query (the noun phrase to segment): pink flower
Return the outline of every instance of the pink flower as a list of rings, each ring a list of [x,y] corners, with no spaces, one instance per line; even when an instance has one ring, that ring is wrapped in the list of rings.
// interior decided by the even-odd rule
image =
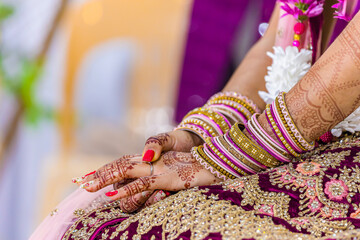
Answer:
[[[261,208],[259,209],[259,213],[261,213],[272,216],[274,215],[273,208],[273,206],[271,205],[261,205]]]
[[[277,0],[282,3],[281,10],[282,8],[285,12],[286,13],[281,16],[291,15],[293,16],[301,22],[307,20],[308,18],[317,16],[322,13],[324,0]]]
[[[337,180],[333,179],[332,180],[326,183],[324,192],[328,195],[331,200],[336,200],[340,201],[341,200],[348,195],[348,188],[345,183],[341,180]]]
[[[354,212],[350,214],[350,217],[353,218],[360,218],[359,213],[360,215],[360,208],[358,209]]]
[[[321,166],[320,164],[313,162],[305,162],[298,164],[296,168],[297,171],[305,175],[311,176],[316,174],[316,173],[320,172]]]
[[[337,18],[342,19],[346,21],[350,21],[352,18],[355,12],[355,8],[356,4],[354,4],[358,1],[339,0],[337,1],[339,2],[335,4],[331,7],[334,8],[338,11],[335,11],[335,18]]]
[[[309,205],[308,206],[311,212],[315,212],[321,209],[319,208],[322,208],[323,204],[317,199],[319,198],[313,198],[315,199],[311,199],[309,202]]]

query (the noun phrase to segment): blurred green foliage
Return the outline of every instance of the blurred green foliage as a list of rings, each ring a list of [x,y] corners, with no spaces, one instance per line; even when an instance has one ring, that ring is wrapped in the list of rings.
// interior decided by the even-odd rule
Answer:
[[[0,22],[1,22],[13,14],[14,10],[12,7],[4,4],[0,1]]]
[[[8,74],[6,68],[4,64],[4,55],[0,48],[0,84],[1,88],[16,97],[23,106],[24,109],[25,119],[30,124],[34,125],[39,122],[39,120],[46,118],[48,119],[54,116],[52,109],[41,104],[36,100],[36,86],[38,81],[41,76],[42,72],[42,64],[38,61],[25,58],[20,58],[20,67],[18,71],[15,76]],[[0,24],[7,18],[13,14],[14,10],[12,7],[5,5],[0,1]]]

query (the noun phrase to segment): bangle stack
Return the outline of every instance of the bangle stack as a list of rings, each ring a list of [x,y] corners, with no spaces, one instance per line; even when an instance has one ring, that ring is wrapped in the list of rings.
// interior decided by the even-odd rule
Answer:
[[[266,132],[258,122],[258,118],[261,114],[254,114],[248,122],[246,126],[247,131],[258,144],[275,158],[280,161],[285,163],[290,161],[291,156],[288,153],[286,148],[285,148],[267,134]]]
[[[187,114],[179,125],[174,130],[185,130],[193,132],[204,140],[209,137],[214,137],[224,135],[234,123],[238,122],[245,124],[254,113],[259,113],[260,111],[256,105],[251,100],[246,97],[234,92],[221,92],[212,96],[209,100],[203,107],[194,109]]]
[[[314,142],[309,143],[304,138],[299,131],[290,115],[285,102],[285,93],[281,92],[276,98],[274,102],[266,107],[265,114],[270,125],[279,142],[270,137],[263,128],[258,121],[259,113],[253,114],[246,124],[244,129],[241,123],[237,123],[232,126],[230,130],[223,135],[210,138],[206,138],[204,145],[192,148],[192,154],[205,168],[209,170],[218,177],[224,179],[231,178],[231,179],[255,173],[269,168],[273,168],[290,161],[292,157],[297,157],[302,153],[314,149]]]
[[[205,144],[202,146],[192,148],[192,155],[207,169],[208,169],[219,178],[225,179],[229,178],[234,179],[234,178],[256,173],[265,169],[279,166],[282,162],[277,159],[254,142],[243,133],[241,124],[237,123],[232,126],[229,132],[221,136],[211,138],[207,138]]]

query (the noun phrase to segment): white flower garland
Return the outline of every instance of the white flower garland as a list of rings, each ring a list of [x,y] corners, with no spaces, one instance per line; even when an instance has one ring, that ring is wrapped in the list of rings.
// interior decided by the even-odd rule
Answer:
[[[267,52],[267,55],[272,58],[273,62],[271,66],[268,67],[268,73],[265,77],[266,86],[267,92],[259,91],[260,97],[268,104],[273,102],[278,94],[282,91],[288,92],[308,71],[311,66],[312,51],[310,50],[302,49],[300,52],[297,47],[289,46],[284,50],[282,47],[277,46],[273,48],[275,53]],[[343,121],[334,127],[331,132],[334,136],[339,137],[343,132],[347,131],[353,133],[356,131],[360,131],[360,107]]]
[[[335,137],[340,137],[343,132],[347,131],[353,133],[357,131],[360,131],[360,107],[359,107],[351,114],[344,120],[334,127],[331,131],[332,135],[337,136]]]
[[[268,74],[265,76],[266,88],[268,92],[260,91],[259,92],[260,97],[268,104],[274,101],[277,95],[282,91],[288,92],[307,72],[311,68],[311,63],[312,51],[303,49],[299,52],[298,48],[293,46],[289,46],[284,50],[281,46],[277,46],[273,48],[275,53],[267,52],[267,55],[272,58],[273,62],[271,66],[268,67]]]

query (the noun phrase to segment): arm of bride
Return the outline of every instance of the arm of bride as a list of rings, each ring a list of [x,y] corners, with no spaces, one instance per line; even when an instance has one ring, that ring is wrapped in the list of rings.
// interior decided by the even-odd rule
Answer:
[[[246,96],[254,106],[253,108],[264,109],[265,104],[258,94],[258,91],[265,91],[265,84],[264,77],[267,71],[267,67],[271,64],[271,58],[267,57],[266,53],[271,50],[274,45],[277,25],[279,17],[279,6],[276,5],[272,14],[269,26],[264,35],[249,51],[223,90],[223,92],[234,92],[242,96]],[[143,151],[144,161],[154,161],[158,159],[162,152],[171,151],[190,152],[191,148],[199,145],[204,142],[204,137],[195,128],[194,119],[198,120],[200,118],[190,117],[185,121],[187,121],[182,127],[178,127],[175,131],[164,133],[151,137],[147,140]],[[217,108],[217,109],[212,108],[213,111],[218,112],[225,116],[231,125],[238,121],[244,121],[247,119],[238,119],[232,116],[227,116],[226,113],[237,115],[231,113],[232,109],[227,106],[223,106],[221,109]],[[211,132],[211,126],[208,126],[206,122],[197,128],[204,128],[209,127]],[[217,99],[212,99],[219,103],[224,102],[220,95]],[[202,114],[204,115],[208,114],[204,111],[196,114]],[[217,133],[215,129],[213,134],[212,136]]]

